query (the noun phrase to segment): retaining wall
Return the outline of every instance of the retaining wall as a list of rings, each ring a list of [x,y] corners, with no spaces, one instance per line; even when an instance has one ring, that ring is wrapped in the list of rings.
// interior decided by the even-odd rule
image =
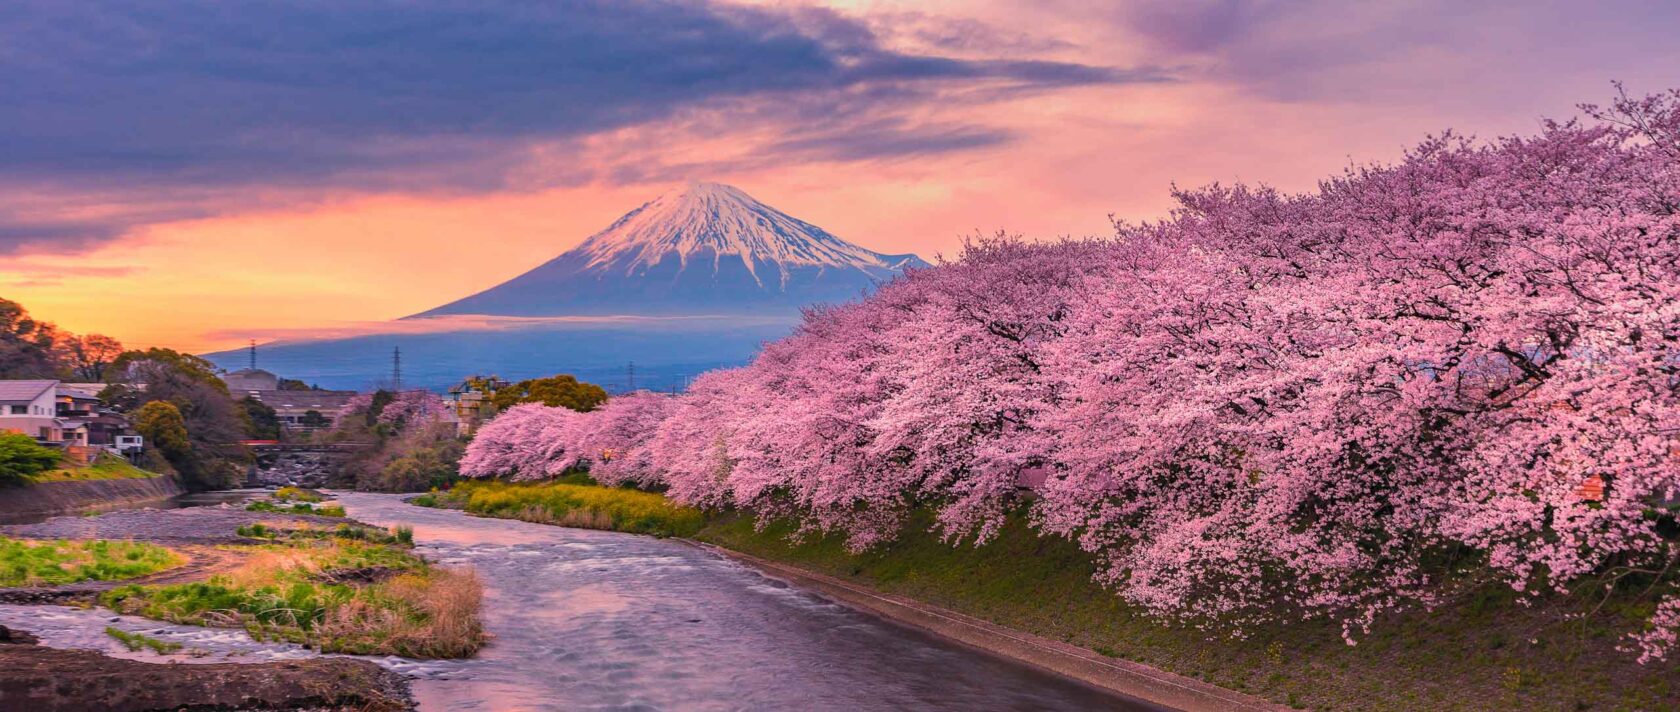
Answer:
[[[184,493],[184,489],[176,478],[169,475],[149,478],[50,482],[0,488],[0,523],[31,521],[49,516],[118,508],[169,498]]]

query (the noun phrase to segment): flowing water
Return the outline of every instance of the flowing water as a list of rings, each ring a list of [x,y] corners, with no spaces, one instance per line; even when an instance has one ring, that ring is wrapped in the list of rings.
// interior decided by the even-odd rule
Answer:
[[[414,677],[413,690],[423,710],[1142,710],[1155,708],[938,639],[829,602],[691,545],[641,536],[472,517],[460,512],[414,507],[391,495],[346,493],[340,497],[353,517],[376,525],[412,525],[420,553],[441,564],[474,567],[485,584],[484,622],[495,638],[474,660],[416,661],[385,657],[380,663]],[[102,633],[105,624],[184,643],[200,651],[202,661],[272,659],[311,654],[294,646],[252,642],[240,632],[184,627],[67,608],[0,606],[0,623],[36,631],[46,644],[118,650]],[[151,660],[155,655],[123,651],[123,656]]]

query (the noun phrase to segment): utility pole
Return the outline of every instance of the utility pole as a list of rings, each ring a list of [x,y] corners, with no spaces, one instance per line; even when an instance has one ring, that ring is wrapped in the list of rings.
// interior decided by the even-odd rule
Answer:
[[[400,347],[394,347],[392,365],[392,386],[393,392],[401,392],[402,388],[401,363]]]
[[[249,343],[249,369],[255,371],[257,366],[256,342],[252,338]]]
[[[635,369],[633,361],[629,361],[627,368],[627,379],[628,385],[627,392],[633,392],[636,390],[635,379]]]

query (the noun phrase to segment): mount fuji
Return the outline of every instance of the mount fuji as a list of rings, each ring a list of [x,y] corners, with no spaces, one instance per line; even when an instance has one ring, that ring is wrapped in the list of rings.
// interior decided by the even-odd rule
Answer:
[[[764,342],[785,336],[798,323],[800,306],[854,300],[906,269],[928,266],[919,256],[875,253],[771,207],[728,185],[698,183],[665,194],[633,210],[574,248],[502,284],[424,312],[337,337],[274,342],[260,347],[261,368],[331,388],[367,388],[391,384],[393,349],[401,349],[403,384],[437,389],[451,385],[469,374],[497,374],[513,380],[568,372],[617,392],[635,387],[677,388],[702,371],[746,363]],[[242,349],[205,355],[223,368],[240,368],[250,355]]]
[[[414,316],[473,315],[533,317],[600,315],[656,316],[791,313],[809,303],[850,301],[908,268],[928,266],[914,254],[888,255],[870,251],[760,202],[736,187],[713,183],[696,183],[663,195],[626,214],[573,249],[513,279],[478,293]]]

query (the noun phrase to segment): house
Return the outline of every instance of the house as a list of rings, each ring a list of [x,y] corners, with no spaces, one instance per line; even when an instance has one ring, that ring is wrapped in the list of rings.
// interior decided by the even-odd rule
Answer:
[[[236,399],[259,392],[278,391],[280,379],[276,374],[258,368],[247,368],[222,374],[221,378],[228,388],[230,393]]]
[[[104,404],[98,395],[109,385],[102,383],[61,383],[57,387],[57,415],[62,418],[81,422],[87,428],[87,445],[132,458],[138,456],[143,446],[143,440],[133,428],[129,418]]]
[[[126,416],[106,407],[96,395],[106,384],[64,383],[53,380],[0,380],[0,432],[13,432],[27,435],[46,445],[64,450],[73,459],[88,463],[101,450],[131,458],[137,457],[143,448],[143,438],[133,430]]]
[[[20,433],[32,437],[41,442],[61,444],[70,441],[85,445],[86,430],[77,431],[78,425],[57,416],[57,387],[59,382],[55,380],[0,380],[0,432]]]

